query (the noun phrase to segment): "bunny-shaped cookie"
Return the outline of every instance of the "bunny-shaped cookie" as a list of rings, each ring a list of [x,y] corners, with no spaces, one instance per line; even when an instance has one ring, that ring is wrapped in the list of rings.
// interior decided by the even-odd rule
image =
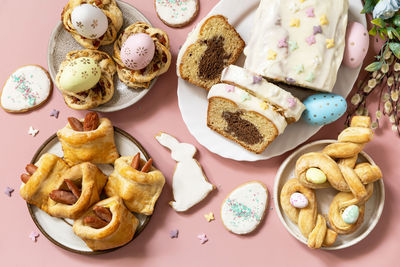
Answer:
[[[202,170],[202,168],[198,161],[193,158],[196,153],[196,149],[193,145],[185,143],[179,143],[179,141],[170,135],[161,132],[155,137],[160,144],[171,150],[171,156],[177,163],[173,177],[173,193],[175,201],[169,203],[176,212],[184,212],[205,198],[215,187],[207,181],[206,177]]]

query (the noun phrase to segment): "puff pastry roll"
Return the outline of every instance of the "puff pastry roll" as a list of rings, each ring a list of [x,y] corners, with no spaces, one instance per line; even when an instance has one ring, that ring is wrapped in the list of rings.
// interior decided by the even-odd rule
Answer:
[[[139,222],[137,218],[126,208],[121,198],[116,196],[102,200],[99,202],[90,209],[81,217],[74,221],[73,230],[76,235],[83,239],[87,246],[93,250],[105,250],[121,246],[132,240]]]
[[[118,195],[123,199],[125,204],[130,211],[147,215],[151,215],[153,212],[155,204],[160,195],[165,183],[165,179],[162,173],[151,165],[152,161],[151,158],[147,163],[141,159],[139,152],[135,157],[129,156],[121,157],[114,162],[114,170],[111,174],[106,185],[105,190],[107,196],[113,196]]]
[[[20,189],[20,194],[28,203],[36,206],[46,212],[48,211],[49,194],[55,189],[57,184],[62,180],[62,174],[68,170],[68,165],[60,158],[55,155],[47,153],[42,155],[39,160],[35,165],[31,164],[27,165],[26,169],[29,174],[22,174],[21,179],[24,183]]]
[[[114,134],[114,129],[109,119],[105,118],[98,119],[98,126],[92,128],[86,129],[86,125],[94,121],[86,118],[90,115],[97,114],[92,112],[87,114],[85,120],[78,120],[73,118],[69,118],[69,123],[62,129],[57,132],[58,137],[62,145],[65,161],[71,166],[84,162],[90,162],[96,164],[108,164],[113,163],[119,156],[115,145]],[[80,129],[76,127],[75,123],[83,123],[85,125]]]
[[[91,206],[100,200],[100,195],[104,186],[105,186],[107,180],[107,176],[100,171],[97,166],[88,162],[73,166],[62,175],[62,179],[58,180],[55,185],[55,189],[50,193],[48,208],[48,212],[51,216],[65,218],[75,219],[81,216]]]

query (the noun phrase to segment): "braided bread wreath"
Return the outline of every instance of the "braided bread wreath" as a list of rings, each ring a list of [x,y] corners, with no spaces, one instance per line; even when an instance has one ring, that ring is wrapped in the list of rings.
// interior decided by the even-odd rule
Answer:
[[[131,25],[122,32],[114,44],[114,52],[113,57],[117,65],[117,72],[120,80],[129,87],[134,88],[148,88],[150,85],[152,80],[158,76],[164,73],[168,70],[171,63],[171,54],[169,50],[170,48],[168,35],[160,29],[154,28],[143,22],[139,22]],[[155,53],[151,62],[144,69],[138,70],[131,70],[124,65],[121,59],[120,54],[122,46],[127,39],[133,34],[137,34],[138,33],[144,33],[150,36],[154,40],[155,48]]]
[[[65,29],[70,32],[74,39],[81,45],[86,48],[91,49],[97,49],[101,46],[110,44],[114,42],[117,37],[117,33],[118,33],[123,24],[123,18],[121,10],[119,9],[115,0],[70,0],[64,8],[61,15],[61,19]],[[73,25],[71,21],[71,13],[76,7],[86,3],[93,5],[101,9],[107,18],[108,20],[108,27],[106,32],[100,37],[96,39],[88,39],[80,35],[76,30]]]
[[[363,116],[356,116],[352,119],[350,127],[342,131],[338,137],[338,141],[325,147],[322,152],[311,152],[303,155],[296,161],[295,174],[296,178],[291,179],[286,182],[281,190],[280,201],[283,211],[293,223],[297,224],[304,237],[308,239],[307,243],[310,248],[330,247],[334,244],[338,234],[346,235],[354,232],[360,227],[363,221],[366,203],[373,193],[373,183],[382,178],[382,172],[378,166],[367,163],[357,163],[358,155],[367,143],[372,140],[373,133],[370,127],[371,122],[369,117]],[[323,215],[318,214],[317,203],[314,189],[326,188],[331,187],[339,191],[330,204],[328,217],[331,230],[327,226],[326,220]],[[350,223],[342,219],[346,209],[355,205],[359,212],[358,216]],[[292,205],[291,196],[295,193],[301,193],[307,200],[303,207],[296,207]],[[315,181],[308,179],[307,172],[311,169],[317,169],[327,179],[320,181]]]

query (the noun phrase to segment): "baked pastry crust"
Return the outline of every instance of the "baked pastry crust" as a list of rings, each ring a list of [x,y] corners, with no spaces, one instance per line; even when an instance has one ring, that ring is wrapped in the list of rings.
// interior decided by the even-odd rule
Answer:
[[[121,157],[114,162],[114,170],[111,174],[105,187],[106,196],[113,196],[118,195],[123,199],[125,204],[130,211],[147,215],[151,215],[153,212],[155,204],[162,191],[165,181],[163,174],[158,170],[152,166],[149,172],[145,173],[137,170],[132,167],[131,164],[133,157],[131,156],[124,157]],[[140,169],[145,164],[145,160],[140,159]]]
[[[71,109],[84,110],[94,108],[111,100],[111,99],[114,94],[114,86],[113,77],[116,71],[116,67],[111,57],[105,52],[94,50],[87,49],[83,50],[72,51],[67,54],[65,60],[61,64],[55,80],[57,87],[61,90],[64,97],[64,100]],[[93,59],[99,66],[101,70],[101,76],[99,82],[92,88],[86,91],[78,93],[75,93],[64,91],[60,84],[60,79],[65,67],[73,60],[82,57],[88,57]]]
[[[47,153],[40,157],[39,161],[35,164],[38,168],[30,178],[27,183],[22,185],[20,189],[20,194],[28,203],[36,206],[44,211],[48,213],[49,209],[49,195],[53,190],[57,189],[57,184],[63,181],[62,174],[68,170],[68,165],[60,158],[55,155]]]
[[[49,201],[48,213],[52,216],[57,217],[75,219],[81,216],[90,206],[99,201],[101,192],[107,181],[107,176],[100,171],[97,166],[88,162],[73,166],[62,175],[61,179],[54,183],[55,189],[67,189],[63,179],[68,179],[77,184],[81,183],[81,195],[78,199],[75,204],[71,205],[56,202],[50,198]]]
[[[117,65],[117,71],[119,79],[128,86],[134,88],[148,88],[152,80],[158,76],[166,72],[169,68],[171,61],[171,54],[169,50],[170,48],[168,35],[160,29],[154,28],[143,22],[138,22],[127,27],[119,36],[114,45],[114,52],[113,57]],[[154,57],[148,66],[141,70],[132,70],[126,67],[123,63],[120,56],[121,48],[125,41],[133,34],[137,34],[138,33],[144,33],[149,35],[154,40],[155,48],[155,52]]]
[[[86,48],[91,49],[97,49],[101,46],[113,43],[115,40],[119,31],[123,24],[123,18],[121,10],[119,9],[115,0],[70,0],[64,8],[61,15],[61,20],[63,24],[65,29],[70,32],[74,39],[81,45]],[[85,3],[93,5],[101,9],[108,19],[108,28],[104,35],[97,39],[88,39],[80,35],[76,30],[73,25],[71,21],[71,14],[75,7]]]
[[[119,157],[114,138],[114,129],[109,119],[105,118],[100,118],[100,124],[96,130],[80,132],[72,129],[69,123],[62,129],[57,132],[58,137],[62,145],[62,148],[64,152],[64,160],[71,166],[84,162],[90,162],[96,164],[112,164]]]
[[[115,196],[103,200],[97,203],[96,206],[102,206],[109,209],[112,214],[112,220],[105,227],[98,229],[93,228],[84,224],[83,220],[87,215],[93,214],[93,210],[90,209],[78,219],[74,221],[73,230],[76,235],[83,239],[87,246],[93,250],[105,250],[121,246],[129,242],[133,237],[137,228],[139,221],[125,206],[121,198],[117,196]]]

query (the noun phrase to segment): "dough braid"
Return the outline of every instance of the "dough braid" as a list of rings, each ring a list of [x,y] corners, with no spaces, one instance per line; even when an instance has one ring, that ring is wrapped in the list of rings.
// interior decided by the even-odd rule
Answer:
[[[328,247],[333,245],[337,237],[337,233],[327,227],[325,218],[317,212],[317,205],[315,193],[313,190],[304,186],[295,178],[287,181],[281,191],[280,198],[280,202],[283,210],[292,222],[298,225],[303,236],[308,239],[307,243],[309,248],[319,248],[322,246]],[[296,192],[302,193],[308,200],[308,206],[301,209],[293,207],[290,202],[290,196]]]

